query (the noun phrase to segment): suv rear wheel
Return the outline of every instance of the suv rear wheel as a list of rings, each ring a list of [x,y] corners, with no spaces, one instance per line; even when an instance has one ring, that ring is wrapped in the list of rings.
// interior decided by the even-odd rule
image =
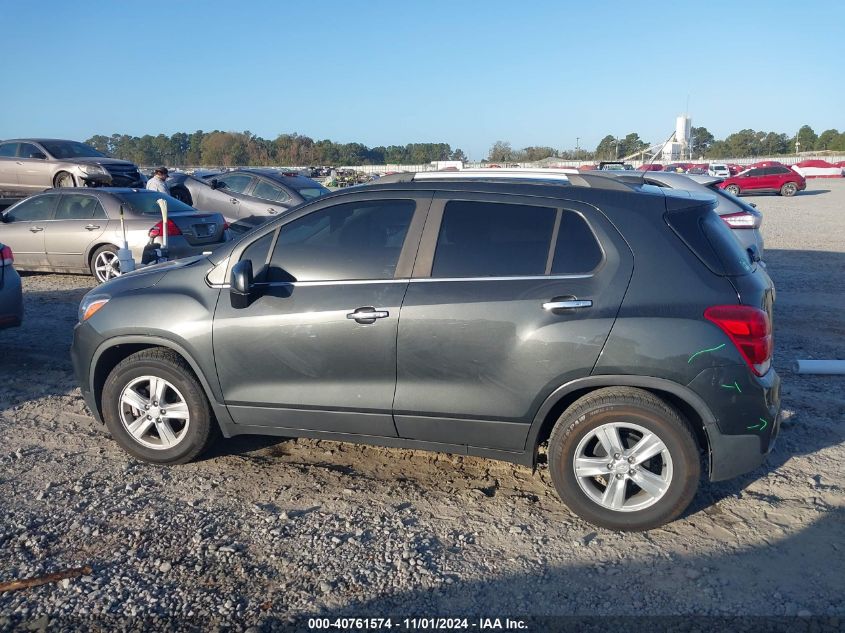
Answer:
[[[691,430],[674,409],[651,393],[636,388],[601,388],[581,398],[568,408],[556,423],[549,441],[549,462],[553,483],[562,500],[577,514],[591,523],[613,530],[645,530],[665,524],[680,515],[694,497],[700,477],[700,461],[696,441]]]
[[[731,184],[726,187],[725,190],[729,193],[734,196],[739,196],[740,194],[740,188],[736,185],[735,184]]]
[[[781,186],[780,195],[788,197],[795,195],[797,191],[797,186],[792,182],[788,182]]]
[[[106,380],[102,394],[103,416],[111,434],[126,451],[141,460],[161,464],[178,464],[190,461],[206,450],[215,439],[219,430],[213,418],[206,396],[187,363],[171,350],[154,348],[131,354],[113,369]]]

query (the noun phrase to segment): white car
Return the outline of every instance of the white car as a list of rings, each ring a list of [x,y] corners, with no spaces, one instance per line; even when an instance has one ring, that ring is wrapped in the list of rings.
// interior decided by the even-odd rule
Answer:
[[[708,168],[708,175],[714,177],[726,178],[730,177],[730,170],[726,164],[718,163],[711,163]]]

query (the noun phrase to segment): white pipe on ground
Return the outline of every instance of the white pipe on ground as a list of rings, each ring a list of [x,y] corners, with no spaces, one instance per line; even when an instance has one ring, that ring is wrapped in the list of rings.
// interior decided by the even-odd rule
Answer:
[[[793,372],[800,374],[838,375],[845,375],[845,360],[798,360],[793,363]]]

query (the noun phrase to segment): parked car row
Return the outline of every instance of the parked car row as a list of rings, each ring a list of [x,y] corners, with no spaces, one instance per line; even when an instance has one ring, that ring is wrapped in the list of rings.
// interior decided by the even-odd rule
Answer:
[[[140,265],[154,260],[154,251],[162,245],[162,214],[157,200],[166,199],[168,208],[168,253],[171,258],[184,257],[212,250],[230,238],[225,219],[219,213],[201,213],[170,196],[152,191],[123,188],[52,189],[17,202],[0,214],[0,240],[12,246],[16,254],[18,270],[33,271],[90,273],[101,283],[120,275],[117,253],[124,239],[120,218],[123,209],[126,240],[134,258]]]

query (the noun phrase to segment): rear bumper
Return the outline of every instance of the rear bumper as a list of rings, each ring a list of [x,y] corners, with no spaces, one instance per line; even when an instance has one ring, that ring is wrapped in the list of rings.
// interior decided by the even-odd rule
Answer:
[[[716,481],[730,479],[759,467],[773,447],[780,428],[780,378],[772,368],[764,377],[753,376],[744,365],[711,368],[702,372],[688,385],[710,405],[716,424],[706,427],[710,446],[711,480]]]

